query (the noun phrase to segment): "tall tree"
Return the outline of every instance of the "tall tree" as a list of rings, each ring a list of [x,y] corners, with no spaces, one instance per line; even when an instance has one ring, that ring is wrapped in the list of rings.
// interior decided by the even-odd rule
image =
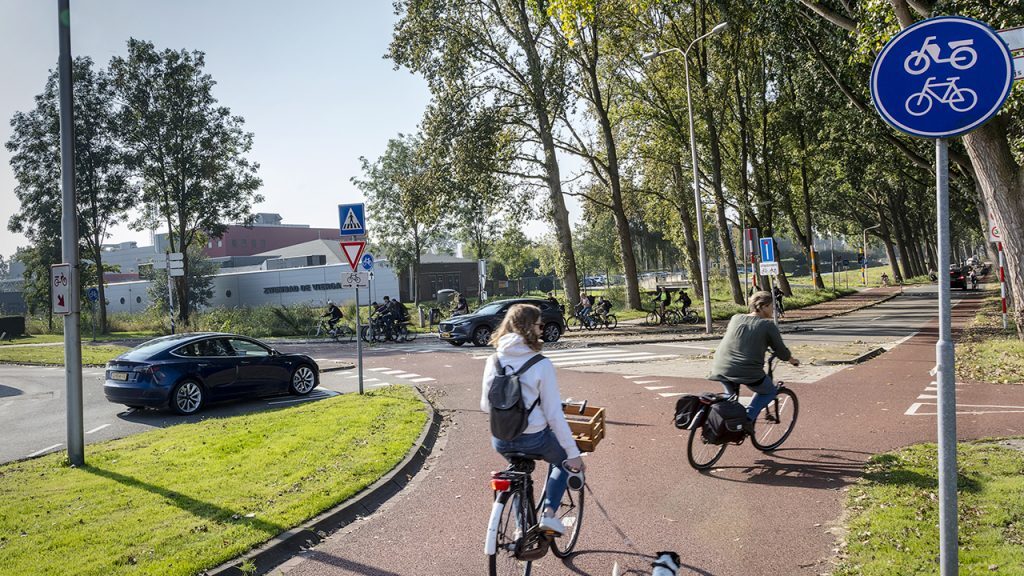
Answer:
[[[395,10],[399,17],[388,54],[396,63],[423,74],[435,93],[451,92],[453,85],[462,85],[477,98],[484,99],[515,114],[510,121],[516,129],[517,157],[523,167],[517,174],[524,180],[543,183],[547,190],[546,207],[560,245],[560,274],[565,286],[578,286],[570,224],[564,197],[554,134],[556,117],[565,100],[564,54],[552,45],[553,32],[545,0],[396,0]],[[578,301],[574,290],[568,294],[573,305]]]
[[[131,157],[132,165],[142,181],[142,215],[135,225],[140,229],[167,226],[170,251],[183,253],[185,275],[190,275],[190,249],[202,236],[219,237],[231,222],[251,223],[253,205],[264,199],[257,191],[263,182],[257,175],[259,165],[245,157],[252,149],[253,134],[243,131],[244,119],[219,104],[213,95],[214,79],[205,72],[204,52],[166,49],[159,52],[152,43],[130,39],[127,57],[116,57],[111,60],[110,68],[117,95],[122,104],[118,119],[122,139]],[[175,284],[181,324],[187,324],[191,308],[188,282],[178,280]]]
[[[420,296],[417,291],[421,256],[443,227],[439,215],[440,184],[444,180],[430,163],[430,156],[421,136],[400,136],[390,140],[383,155],[373,162],[361,157],[363,178],[352,178],[352,182],[365,194],[374,219],[373,240],[380,247],[396,269],[400,270],[411,265],[414,289],[411,298],[418,303]]]
[[[112,88],[107,72],[94,69],[92,59],[80,57],[73,62],[75,187],[80,234],[86,257],[93,262],[96,270],[103,270],[103,242],[108,236],[110,227],[124,220],[128,210],[136,204],[137,188],[131,182],[125,156],[116,136],[116,107]],[[36,108],[29,112],[17,112],[11,122],[13,134],[6,148],[12,152],[11,164],[18,182],[15,192],[21,204],[19,211],[11,219],[9,226],[13,231],[24,232],[37,243],[44,234],[60,236],[61,212],[59,82],[57,72],[51,71],[42,93],[36,97]],[[100,331],[107,332],[105,285],[98,277]]]

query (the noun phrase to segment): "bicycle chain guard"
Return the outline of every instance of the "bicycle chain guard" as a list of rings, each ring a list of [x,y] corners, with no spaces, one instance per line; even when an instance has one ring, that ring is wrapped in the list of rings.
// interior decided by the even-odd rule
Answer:
[[[521,540],[517,542],[514,555],[518,560],[525,561],[535,561],[540,559],[546,555],[550,546],[550,538],[545,531],[541,530],[539,526],[534,526],[528,530]]]

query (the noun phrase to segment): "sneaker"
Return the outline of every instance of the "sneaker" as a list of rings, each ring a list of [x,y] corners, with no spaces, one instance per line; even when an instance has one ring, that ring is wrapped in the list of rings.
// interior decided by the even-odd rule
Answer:
[[[538,524],[539,528],[545,531],[553,532],[559,536],[565,533],[565,529],[562,523],[559,519],[552,517],[542,517]]]

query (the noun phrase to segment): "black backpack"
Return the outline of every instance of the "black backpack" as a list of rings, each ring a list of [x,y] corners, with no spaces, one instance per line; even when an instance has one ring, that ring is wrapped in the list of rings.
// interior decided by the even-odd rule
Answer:
[[[703,425],[702,433],[705,440],[712,444],[738,443],[742,442],[745,436],[744,427],[747,421],[746,408],[737,401],[723,400],[712,405]]]
[[[691,306],[692,302],[691,298],[689,297],[687,293],[683,292],[681,296],[682,301],[683,305],[685,308],[689,308]]]
[[[523,402],[519,377],[535,364],[544,359],[544,355],[536,354],[524,363],[518,370],[511,374],[507,374],[495,354],[494,358],[495,368],[495,375],[490,384],[488,391],[488,399],[490,406],[490,425],[492,435],[498,439],[508,441],[519,437],[527,427],[529,415],[540,401],[540,395],[528,409]]]
[[[698,395],[687,394],[677,400],[674,418],[674,425],[680,429],[688,429],[691,425],[701,405],[700,399]]]

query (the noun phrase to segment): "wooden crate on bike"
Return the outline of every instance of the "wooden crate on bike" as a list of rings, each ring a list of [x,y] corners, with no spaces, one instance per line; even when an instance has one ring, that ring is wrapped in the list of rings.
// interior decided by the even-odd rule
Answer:
[[[601,407],[587,406],[581,415],[577,406],[570,405],[562,407],[572,433],[581,452],[593,452],[600,440],[605,437],[605,409]]]

